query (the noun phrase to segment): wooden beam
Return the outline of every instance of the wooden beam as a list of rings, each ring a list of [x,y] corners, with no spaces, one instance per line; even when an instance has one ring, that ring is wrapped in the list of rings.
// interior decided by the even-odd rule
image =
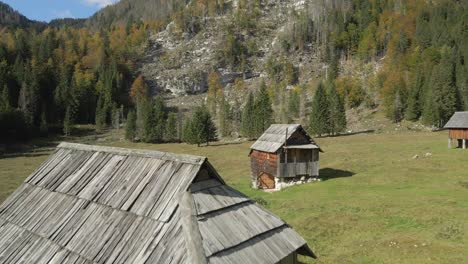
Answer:
[[[188,262],[196,264],[207,264],[208,262],[205,255],[205,250],[204,252],[202,237],[199,230],[198,223],[194,201],[193,196],[190,192],[182,192],[179,198],[179,203],[181,211],[181,219],[183,226],[183,233],[185,240],[187,249],[188,257]]]

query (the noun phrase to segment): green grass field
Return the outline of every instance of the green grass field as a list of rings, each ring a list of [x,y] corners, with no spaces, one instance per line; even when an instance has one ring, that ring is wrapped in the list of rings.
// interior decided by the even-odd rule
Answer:
[[[317,139],[324,151],[320,159],[322,176],[326,177],[324,181],[295,186],[276,193],[267,193],[249,189],[249,162],[248,153],[251,142],[238,144],[201,147],[178,144],[153,145],[118,141],[108,141],[99,143],[119,147],[150,149],[207,156],[210,161],[228,183],[258,201],[293,226],[307,241],[319,258],[311,263],[468,263],[468,150],[447,149],[447,132],[403,132],[390,134],[369,134]],[[51,146],[36,148],[34,152],[25,150],[18,153],[11,153],[0,158],[0,201],[17,188],[26,177],[45,160],[52,150]],[[419,159],[413,159],[413,155],[419,155]],[[425,153],[433,154],[426,158]]]

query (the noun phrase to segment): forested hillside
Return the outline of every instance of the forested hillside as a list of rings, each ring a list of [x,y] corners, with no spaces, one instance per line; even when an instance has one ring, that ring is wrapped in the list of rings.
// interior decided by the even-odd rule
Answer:
[[[169,18],[173,10],[179,6],[185,6],[186,0],[121,0],[115,4],[105,7],[87,20],[86,25],[92,27],[99,27],[97,28],[108,27],[117,24],[123,25],[136,22],[163,21]]]
[[[467,1],[335,0],[297,1],[253,0],[133,1],[123,0],[102,10],[88,20],[58,20],[43,29],[28,27],[6,27],[1,31],[0,56],[1,122],[8,128],[1,132],[13,136],[44,131],[51,127],[62,127],[67,135],[75,124],[95,123],[98,131],[130,113],[129,138],[152,142],[184,140],[198,144],[214,137],[214,126],[207,120],[212,118],[220,137],[238,135],[254,138],[271,122],[300,122],[316,135],[342,133],[346,128],[346,115],[352,109],[379,111],[396,123],[404,120],[419,121],[431,127],[441,127],[454,111],[468,109],[468,5]],[[169,105],[176,108],[197,109],[185,122],[181,113],[169,113],[165,100],[151,98],[158,94],[170,98]],[[206,106],[199,105],[191,94],[206,92]],[[206,131],[204,136],[192,134],[202,126]],[[167,96],[167,91],[173,92],[176,96]]]
[[[1,32],[0,47],[0,117],[2,140],[13,138],[23,138],[31,135],[46,134],[49,129],[63,126],[65,135],[70,133],[74,123],[87,124],[96,122],[99,129],[111,122],[112,113],[120,112],[121,105],[129,106],[128,93],[134,78],[135,62],[141,49],[139,48],[147,37],[147,25],[140,23],[129,27],[121,26],[108,31],[91,31],[85,28],[62,27],[58,30],[50,27],[40,31],[33,28],[6,28]]]
[[[25,26],[27,25],[32,22],[27,18],[12,8],[8,5],[0,1],[0,25],[19,26]]]

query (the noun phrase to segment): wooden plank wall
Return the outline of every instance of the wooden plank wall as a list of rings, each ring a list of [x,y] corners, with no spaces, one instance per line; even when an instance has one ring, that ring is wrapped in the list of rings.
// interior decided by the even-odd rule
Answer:
[[[250,157],[251,159],[251,175],[252,181],[256,181],[261,172],[265,172],[275,177],[277,176],[278,160],[278,155],[276,154],[263,152],[255,150],[252,150]]]
[[[449,137],[452,139],[468,139],[468,129],[450,129],[449,132]]]
[[[319,149],[307,150],[296,149],[288,150],[288,162],[284,164],[285,156],[284,152],[281,155],[281,162],[279,166],[279,170],[280,172],[278,177],[285,177],[308,176],[318,176],[319,164]]]

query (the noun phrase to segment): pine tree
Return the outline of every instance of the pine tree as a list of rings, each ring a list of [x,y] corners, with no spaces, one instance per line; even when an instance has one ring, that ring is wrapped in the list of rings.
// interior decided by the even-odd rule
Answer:
[[[32,90],[24,81],[23,83],[20,91],[18,105],[25,119],[27,126],[32,127],[34,124],[34,114],[33,97]]]
[[[250,91],[247,97],[247,99],[246,106],[245,104],[242,115],[241,127],[241,131],[243,136],[249,138],[254,138],[255,136],[255,104],[253,95]]]
[[[288,111],[289,116],[291,119],[295,119],[299,117],[300,107],[300,98],[299,93],[301,92],[297,90],[301,88],[296,88],[292,90],[291,90],[289,94]]]
[[[65,136],[70,136],[72,133],[74,127],[73,116],[73,111],[71,106],[68,106],[65,115],[63,125],[63,131]]]
[[[324,134],[330,133],[330,109],[328,100],[326,92],[322,82],[320,82],[318,86],[314,97],[312,103],[312,108],[309,120],[309,129],[311,134],[316,134],[320,136]]]
[[[168,142],[176,142],[178,139],[177,114],[175,113],[169,113],[166,125],[165,137]]]
[[[101,96],[98,100],[97,107],[96,105],[95,119],[96,131],[100,132],[104,129],[106,125],[107,113],[105,107],[105,103],[103,98]]]
[[[142,126],[141,133],[140,137],[142,141],[147,143],[151,143],[156,141],[155,138],[156,138],[155,129],[154,129],[156,125],[155,123],[154,112],[152,102],[151,102],[147,100],[144,100],[138,104],[141,108],[142,114],[142,122],[141,120]]]
[[[48,125],[47,120],[46,111],[42,111],[41,117],[40,128],[40,134],[44,136],[47,136],[48,132]]]
[[[255,118],[254,116],[255,124],[255,136],[258,137],[271,125],[273,118],[273,111],[271,103],[270,97],[267,91],[266,82],[262,81],[259,92],[255,101]]]
[[[195,135],[192,133],[194,132],[192,128],[192,121],[189,117],[185,119],[183,125],[182,137],[182,141],[189,144],[194,144],[191,142],[195,142]]]
[[[125,137],[127,140],[134,141],[137,135],[136,120],[136,114],[134,110],[131,110],[127,115],[126,126]]]
[[[9,88],[5,85],[3,89],[1,94],[0,95],[0,112],[6,112],[10,110],[11,109],[9,92],[8,89]]]
[[[444,47],[442,51],[442,56],[440,64],[435,67],[432,76],[432,82],[433,101],[437,119],[435,125],[438,127],[442,127],[449,119],[458,108],[458,98],[457,89],[455,85],[455,81],[453,59],[452,51],[450,48]]]
[[[166,124],[167,114],[167,112],[165,104],[162,98],[161,97],[157,97],[154,102],[152,108],[153,127],[152,128],[154,137],[153,138],[153,142],[162,142],[164,137]]]
[[[208,145],[210,141],[216,140],[216,127],[212,120],[211,114],[204,105],[197,108],[194,113],[189,124],[186,138],[187,139],[187,143],[192,144],[197,144],[199,147],[201,143],[205,143]]]
[[[333,135],[345,131],[347,125],[346,120],[346,112],[343,98],[339,94],[336,89],[333,83],[330,86],[328,95],[330,107],[330,133]]]
[[[415,121],[419,119],[421,115],[421,105],[420,100],[423,84],[423,79],[421,69],[418,69],[417,75],[411,88],[410,93],[408,100],[408,105],[405,113],[405,117],[406,119],[411,121]]]
[[[218,118],[219,122],[219,129],[220,135],[221,137],[225,137],[229,135],[230,133],[230,125],[231,119],[230,117],[231,109],[229,104],[224,97],[220,101]]]

